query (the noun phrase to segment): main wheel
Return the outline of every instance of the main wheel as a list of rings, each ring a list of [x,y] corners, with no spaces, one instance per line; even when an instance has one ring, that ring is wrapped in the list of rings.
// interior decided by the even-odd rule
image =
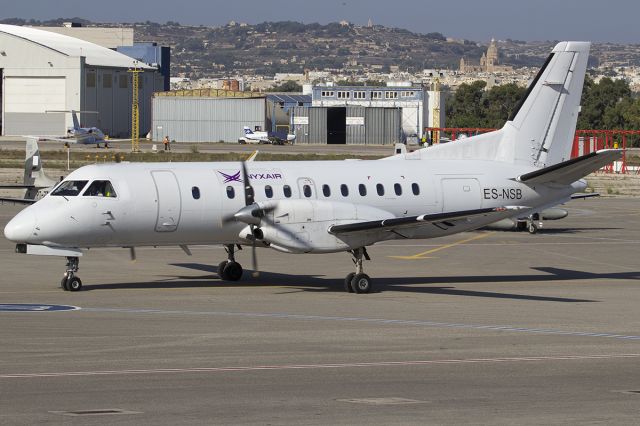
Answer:
[[[528,231],[530,234],[534,234],[536,233],[538,229],[534,222],[530,222],[528,226]]]
[[[228,262],[223,271],[226,280],[233,281],[238,281],[242,277],[243,271],[241,265],[237,262]]]
[[[72,276],[72,277],[68,279],[66,285],[69,291],[76,292],[81,290],[82,288],[82,282],[79,277],[75,276]]]
[[[372,285],[371,280],[369,276],[365,274],[356,274],[351,281],[351,285],[353,289],[356,293],[369,293],[372,289]]]
[[[217,271],[220,278],[220,279],[225,280],[227,279],[224,273],[224,270],[226,266],[228,263],[228,261],[224,261],[219,263]]]
[[[353,279],[356,274],[352,272],[347,275],[344,281],[344,288],[346,292],[352,293],[354,292],[353,288],[351,284]]]
[[[67,288],[67,284],[68,278],[66,274],[65,274],[62,279],[60,284],[61,288],[65,291],[69,291],[68,286]]]

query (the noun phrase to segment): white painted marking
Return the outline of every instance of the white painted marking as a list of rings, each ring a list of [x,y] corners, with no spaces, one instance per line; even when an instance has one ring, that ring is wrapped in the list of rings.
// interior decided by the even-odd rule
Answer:
[[[64,377],[85,376],[153,374],[188,373],[198,373],[207,372],[211,373],[274,370],[297,370],[378,367],[413,366],[429,365],[462,364],[517,362],[541,362],[575,360],[592,360],[640,358],[640,354],[603,354],[599,355],[572,355],[491,358],[452,359],[399,361],[390,361],[351,363],[303,364],[222,367],[178,368],[140,369],[116,370],[79,371],[57,372],[0,374],[0,379],[23,378]]]
[[[631,340],[640,340],[640,335],[625,335],[597,332],[572,331],[553,329],[530,328],[505,325],[490,325],[455,323],[451,323],[431,321],[352,317],[340,317],[313,315],[278,313],[229,312],[219,311],[192,311],[141,309],[107,308],[83,308],[82,312],[110,312],[140,314],[179,315],[195,315],[230,316],[252,318],[269,318],[303,320],[324,321],[349,321],[375,324],[408,325],[423,326],[441,328],[451,328],[485,330],[543,334],[612,338]]]

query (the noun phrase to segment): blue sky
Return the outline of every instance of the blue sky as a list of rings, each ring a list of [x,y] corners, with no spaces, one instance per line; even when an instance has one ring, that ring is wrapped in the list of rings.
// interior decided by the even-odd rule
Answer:
[[[7,2],[2,6],[2,17],[45,19],[77,16],[100,22],[130,22],[150,20],[163,23],[169,20],[196,25],[220,25],[232,20],[256,23],[264,21],[293,20],[308,23],[314,22],[327,23],[344,19],[357,24],[365,24],[370,17],[375,24],[399,27],[419,32],[440,32],[447,36],[487,42],[492,37],[499,39],[509,38],[523,40],[584,40],[606,42],[640,43],[640,2],[635,0],[441,0],[436,2],[425,0],[285,0],[156,0],[152,1],[110,0],[97,1],[81,0],[19,0]]]

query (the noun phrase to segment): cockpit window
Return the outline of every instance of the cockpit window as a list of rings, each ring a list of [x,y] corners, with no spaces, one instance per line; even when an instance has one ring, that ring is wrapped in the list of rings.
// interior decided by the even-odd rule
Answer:
[[[105,197],[114,198],[117,196],[114,190],[112,185],[109,181],[105,180],[96,180],[91,183],[88,188],[84,193],[83,196],[90,196]]]
[[[88,180],[79,180],[75,181],[64,181],[56,187],[55,191],[52,191],[50,195],[55,196],[77,196],[87,184]]]

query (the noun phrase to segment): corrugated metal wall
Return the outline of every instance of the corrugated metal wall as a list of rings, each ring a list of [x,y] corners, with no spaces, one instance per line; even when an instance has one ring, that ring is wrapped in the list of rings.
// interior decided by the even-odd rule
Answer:
[[[366,108],[365,115],[365,122],[366,144],[373,144],[392,145],[397,142],[401,142],[401,133],[402,111],[400,108]]]
[[[253,129],[256,125],[265,128],[266,116],[265,98],[247,99],[232,99],[155,96],[152,101],[153,113],[152,124],[153,140],[159,141],[163,139],[165,135],[177,142],[237,142],[239,137],[243,136],[243,126],[248,126]]]
[[[347,120],[346,127],[346,144],[355,144],[364,145],[366,142],[365,112],[366,108],[361,106],[346,106],[346,113]]]
[[[327,144],[327,108],[321,107],[295,107],[293,110],[293,125],[292,130],[296,136],[296,143],[307,144]]]
[[[369,108],[358,106],[346,106],[346,144],[376,144],[391,145],[402,140],[402,108]],[[296,107],[294,111],[293,130],[296,135],[296,143],[307,144],[327,144],[327,107]]]

